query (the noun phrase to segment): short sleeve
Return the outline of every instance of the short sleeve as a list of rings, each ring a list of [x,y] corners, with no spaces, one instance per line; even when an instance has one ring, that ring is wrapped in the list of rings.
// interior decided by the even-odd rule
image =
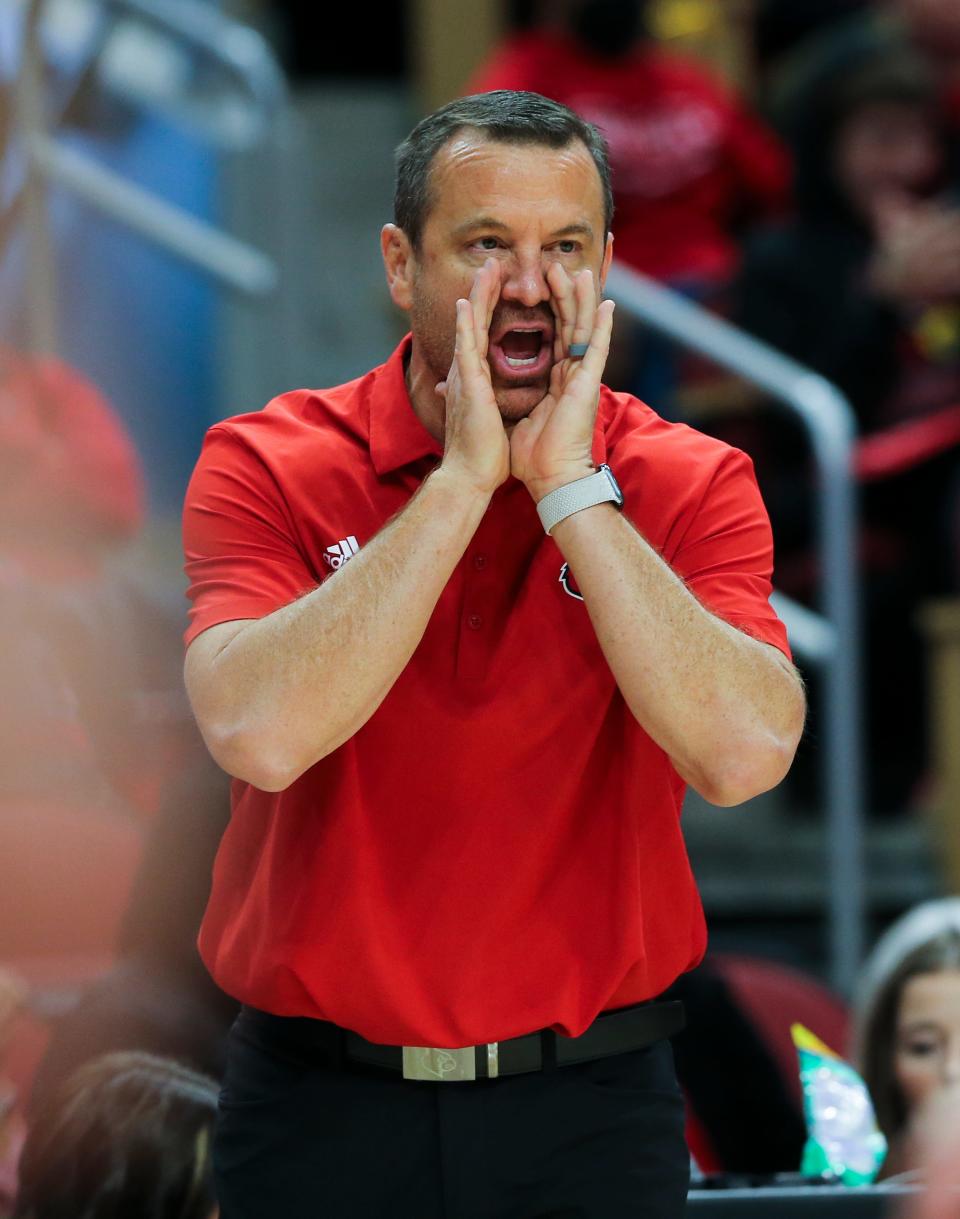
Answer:
[[[749,456],[732,448],[717,468],[670,564],[701,602],[714,614],[759,640],[772,645],[789,657],[790,651],[785,628],[771,606],[773,559],[772,532]]]
[[[263,617],[319,585],[296,541],[296,534],[285,503],[272,474],[257,453],[221,425],[210,429],[186,494],[183,518],[183,540],[190,610],[185,640],[187,644],[208,628],[221,622]]]

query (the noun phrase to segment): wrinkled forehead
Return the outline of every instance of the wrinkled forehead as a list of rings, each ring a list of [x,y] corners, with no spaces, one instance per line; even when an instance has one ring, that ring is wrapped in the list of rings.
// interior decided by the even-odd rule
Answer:
[[[598,169],[587,146],[576,136],[558,148],[542,142],[499,139],[467,126],[457,131],[440,147],[432,160],[428,177],[425,228],[434,220],[450,219],[469,209],[486,211],[496,205],[519,208],[564,207],[582,212],[600,236],[604,234],[606,221],[603,184]]]

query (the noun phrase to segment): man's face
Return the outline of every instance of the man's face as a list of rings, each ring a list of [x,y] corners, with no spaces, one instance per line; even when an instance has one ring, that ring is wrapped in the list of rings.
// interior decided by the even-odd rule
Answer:
[[[468,296],[477,271],[491,256],[500,263],[501,293],[491,321],[488,357],[497,402],[506,423],[525,417],[545,397],[554,360],[553,342],[555,321],[545,271],[557,260],[571,273],[590,267],[600,290],[608,261],[601,179],[587,148],[578,140],[559,150],[537,145],[511,145],[490,140],[474,130],[457,133],[437,154],[431,170],[432,205],[422,232],[420,247],[413,255],[409,311],[416,352],[439,382],[445,378],[453,360],[457,298]]]

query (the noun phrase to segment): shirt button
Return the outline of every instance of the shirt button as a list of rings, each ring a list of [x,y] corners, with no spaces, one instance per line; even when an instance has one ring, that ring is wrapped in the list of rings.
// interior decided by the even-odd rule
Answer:
[[[473,557],[473,565],[476,570],[483,570],[487,564],[486,555],[478,554]]]
[[[478,614],[471,614],[467,620],[468,627],[473,630],[479,630],[483,624],[483,618]]]

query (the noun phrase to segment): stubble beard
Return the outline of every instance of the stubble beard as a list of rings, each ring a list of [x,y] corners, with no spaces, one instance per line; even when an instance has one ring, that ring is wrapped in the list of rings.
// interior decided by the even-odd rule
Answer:
[[[442,312],[420,292],[416,294],[410,310],[411,330],[423,359],[438,383],[446,379],[453,361],[455,349],[455,330],[451,325],[437,322]],[[499,411],[505,425],[509,426],[528,416],[547,394],[549,387],[549,371],[547,377],[513,384],[508,387],[499,386],[493,380],[493,388]]]

